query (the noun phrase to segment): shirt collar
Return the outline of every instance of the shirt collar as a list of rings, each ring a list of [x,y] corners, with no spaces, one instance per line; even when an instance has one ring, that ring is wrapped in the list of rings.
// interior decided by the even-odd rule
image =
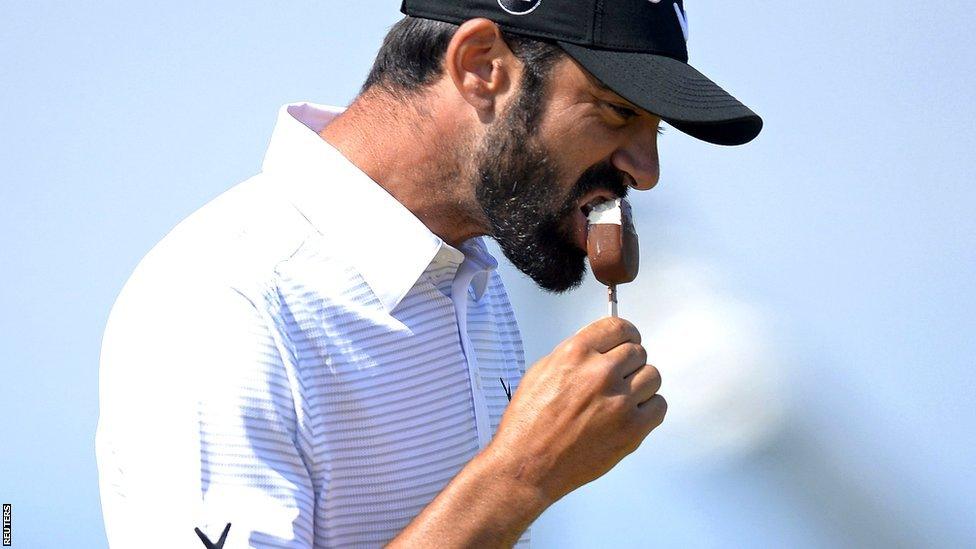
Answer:
[[[472,280],[472,285],[475,299],[479,301],[486,290],[490,275],[490,272],[496,269],[498,264],[496,259],[489,253],[483,238],[477,237],[468,240],[461,244],[460,248],[466,258],[465,260],[473,263],[477,271]]]
[[[482,238],[473,238],[461,244],[459,250],[449,245],[431,231],[403,205],[317,134],[342,112],[341,108],[305,103],[282,106],[263,164],[264,173],[280,174],[291,202],[318,231],[334,238],[387,311],[392,312],[437,256],[447,258],[450,263],[473,262],[478,271],[471,281],[476,299],[480,299],[487,287],[489,272],[497,267],[497,262],[488,252]]]

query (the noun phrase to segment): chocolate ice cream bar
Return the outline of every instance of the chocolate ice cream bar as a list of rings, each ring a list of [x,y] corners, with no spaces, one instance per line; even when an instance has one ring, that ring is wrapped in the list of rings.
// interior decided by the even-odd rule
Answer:
[[[631,282],[637,277],[639,266],[639,253],[638,236],[633,225],[630,204],[624,199],[617,199],[604,202],[594,207],[588,216],[587,250],[591,268],[595,277],[602,283],[609,286]]]

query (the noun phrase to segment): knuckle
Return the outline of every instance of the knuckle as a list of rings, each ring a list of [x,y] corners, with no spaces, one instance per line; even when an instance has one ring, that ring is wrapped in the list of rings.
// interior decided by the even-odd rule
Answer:
[[[586,353],[585,346],[578,339],[574,338],[566,341],[561,345],[560,352],[565,356],[572,361],[579,361]]]
[[[644,356],[642,348],[638,345],[631,343],[626,344],[623,350],[624,351],[620,358],[620,364],[644,364]]]
[[[627,328],[631,323],[625,319],[620,317],[609,317],[607,320],[613,328],[619,330],[623,330]]]
[[[644,368],[646,369],[648,378],[652,383],[659,387],[660,387],[662,380],[659,369],[653,365],[649,364],[645,364]]]
[[[647,359],[647,353],[645,348],[641,345],[637,343],[632,343],[632,351],[633,355],[632,358],[641,363],[646,363]]]
[[[655,395],[651,400],[654,404],[653,413],[654,423],[655,427],[663,422],[668,409],[668,404],[665,398],[660,395]]]
[[[620,317],[613,317],[609,316],[601,319],[598,322],[605,324],[612,329],[616,329],[621,326],[627,321]]]
[[[636,421],[635,407],[630,404],[627,395],[619,394],[610,400],[609,408],[621,429],[631,429]]]
[[[638,344],[629,342],[621,345],[615,352],[609,355],[613,357],[609,367],[632,366],[627,368],[630,373],[625,376],[628,378],[640,372],[643,367],[646,363],[647,357],[646,350]],[[637,368],[633,368],[636,364]]]
[[[612,333],[618,336],[625,336],[637,329],[628,321],[622,318],[616,317],[608,317],[606,320]]]
[[[602,393],[606,393],[615,394],[621,392],[617,386],[617,377],[612,374],[614,370],[612,361],[608,358],[602,357],[596,366],[587,369],[590,375],[589,382]]]
[[[633,441],[635,449],[649,432],[647,419],[642,416],[634,406],[628,412],[621,420],[620,429],[626,434],[627,438]]]
[[[641,344],[641,334],[634,324],[621,318],[621,323],[619,327],[621,337],[629,339],[638,344]]]

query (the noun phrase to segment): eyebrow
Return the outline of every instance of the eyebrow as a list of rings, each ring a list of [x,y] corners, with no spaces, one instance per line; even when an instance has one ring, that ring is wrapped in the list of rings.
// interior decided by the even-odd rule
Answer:
[[[632,102],[621,96],[616,92],[604,84],[594,76],[588,72],[583,72],[589,81],[593,86],[606,93],[615,96],[625,103],[629,107],[633,108],[639,112],[647,112],[650,114],[647,110],[632,103]]]

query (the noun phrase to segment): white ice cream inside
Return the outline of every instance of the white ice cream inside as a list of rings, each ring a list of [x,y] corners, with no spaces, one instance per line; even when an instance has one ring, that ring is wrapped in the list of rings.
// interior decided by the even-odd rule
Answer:
[[[630,206],[625,199],[620,198],[612,200],[608,200],[594,206],[588,215],[588,224],[611,224],[622,225],[622,211],[625,207],[629,210]]]

